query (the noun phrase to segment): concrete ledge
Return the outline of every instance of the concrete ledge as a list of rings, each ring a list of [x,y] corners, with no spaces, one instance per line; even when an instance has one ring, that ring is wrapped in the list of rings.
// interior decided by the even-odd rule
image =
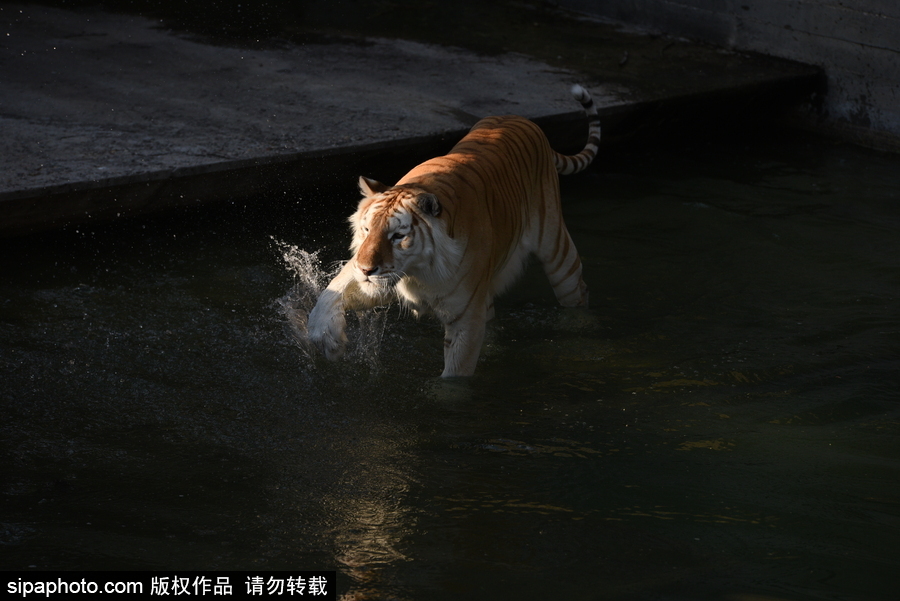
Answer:
[[[305,188],[344,185],[363,173],[391,182],[424,158],[445,152],[482,116],[515,113],[536,120],[560,152],[578,151],[586,133],[583,116],[567,91],[573,81],[589,85],[603,119],[605,147],[619,137],[653,131],[681,120],[700,130],[794,105],[816,89],[818,71],[801,65],[730,54],[696,46],[670,50],[678,42],[614,31],[608,26],[581,24],[589,36],[598,26],[596,53],[613,60],[613,71],[565,68],[512,52],[492,56],[406,40],[337,36],[320,43],[298,45],[284,41],[257,49],[216,45],[159,27],[157,20],[98,12],[75,12],[30,5],[2,7],[8,35],[0,44],[0,117],[4,132],[0,150],[0,236],[18,235],[80,223],[128,217],[178,206],[266,194],[295,200]],[[622,44],[631,48],[631,71],[623,70]],[[654,68],[637,73],[643,60]]]

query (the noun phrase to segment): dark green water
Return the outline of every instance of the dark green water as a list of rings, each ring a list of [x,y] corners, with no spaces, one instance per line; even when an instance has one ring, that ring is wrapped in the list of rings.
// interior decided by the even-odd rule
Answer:
[[[587,313],[562,311],[536,269],[502,300],[475,378],[459,382],[441,382],[442,336],[436,322],[415,323],[394,308],[382,314],[348,362],[329,364],[309,358],[293,340],[283,307],[303,302],[281,242],[319,253],[325,264],[345,256],[344,217],[356,199],[325,200],[341,207],[333,215],[295,206],[236,207],[3,243],[0,283],[0,446],[0,569],[336,569],[345,599],[726,599],[894,599],[900,563],[900,159],[800,136],[748,145],[704,145],[603,158],[593,173],[565,180],[565,213],[585,263],[593,308]]]

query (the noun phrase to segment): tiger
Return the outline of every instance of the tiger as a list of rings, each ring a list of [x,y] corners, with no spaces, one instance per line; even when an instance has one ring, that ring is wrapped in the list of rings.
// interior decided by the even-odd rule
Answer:
[[[371,309],[398,300],[415,315],[432,314],[444,325],[444,378],[474,375],[488,321],[494,317],[494,297],[508,288],[523,271],[529,256],[537,256],[561,306],[587,308],[589,293],[582,276],[582,262],[562,217],[558,175],[576,174],[589,166],[598,152],[601,131],[599,115],[589,92],[577,83],[570,90],[588,117],[588,139],[582,151],[572,157],[555,152],[539,126],[521,116],[495,116],[482,119],[445,155],[430,159],[413,168],[392,187],[361,175],[358,182],[362,198],[349,220],[352,233],[351,256],[319,296],[306,322],[309,341],[331,361],[341,357],[347,344],[345,312]]]

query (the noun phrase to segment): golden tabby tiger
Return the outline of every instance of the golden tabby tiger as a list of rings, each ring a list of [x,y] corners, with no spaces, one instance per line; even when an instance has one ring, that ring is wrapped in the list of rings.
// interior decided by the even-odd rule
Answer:
[[[448,154],[419,164],[392,187],[361,176],[359,183],[363,198],[351,219],[353,255],[320,296],[308,319],[308,339],[332,361],[342,355],[346,341],[344,312],[386,304],[398,298],[416,314],[432,313],[445,325],[443,377],[471,375],[475,370],[488,320],[493,316],[493,299],[519,276],[528,256],[534,253],[542,264],[559,302],[565,306],[588,306],[588,294],[580,259],[561,214],[558,174],[578,173],[589,165],[596,154],[600,137],[599,117],[588,92],[576,84],[571,91],[589,116],[589,136],[585,148],[577,155],[567,157],[552,150],[543,132],[531,121],[517,116],[491,117],[479,121]]]

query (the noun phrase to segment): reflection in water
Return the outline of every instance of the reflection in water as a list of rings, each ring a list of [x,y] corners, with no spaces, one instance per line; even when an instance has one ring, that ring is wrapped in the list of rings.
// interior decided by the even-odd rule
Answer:
[[[396,566],[410,560],[399,549],[414,524],[409,509],[404,505],[406,489],[386,487],[380,489],[372,497],[347,503],[342,501],[336,514],[344,517],[344,521],[335,533],[336,559],[353,582],[352,589],[341,599],[354,600],[382,598],[383,591],[400,588],[400,584],[392,578]]]
[[[564,183],[565,211],[592,290],[591,312],[558,309],[540,269],[528,270],[522,283],[499,301],[476,377],[448,382],[434,376],[442,363],[440,328],[433,320],[414,321],[395,307],[352,319],[351,357],[335,364],[324,361],[302,346],[305,318],[333,260],[345,256],[343,219],[270,211],[248,218],[239,210],[185,223],[169,219],[7,243],[0,283],[0,368],[2,372],[0,567],[11,569],[337,569],[343,599],[882,599],[894,595],[900,539],[900,407],[896,390],[900,384],[900,251],[897,158],[795,138],[755,147],[695,147],[683,152],[608,157],[591,173]],[[302,224],[314,221],[327,242],[302,238]]]

